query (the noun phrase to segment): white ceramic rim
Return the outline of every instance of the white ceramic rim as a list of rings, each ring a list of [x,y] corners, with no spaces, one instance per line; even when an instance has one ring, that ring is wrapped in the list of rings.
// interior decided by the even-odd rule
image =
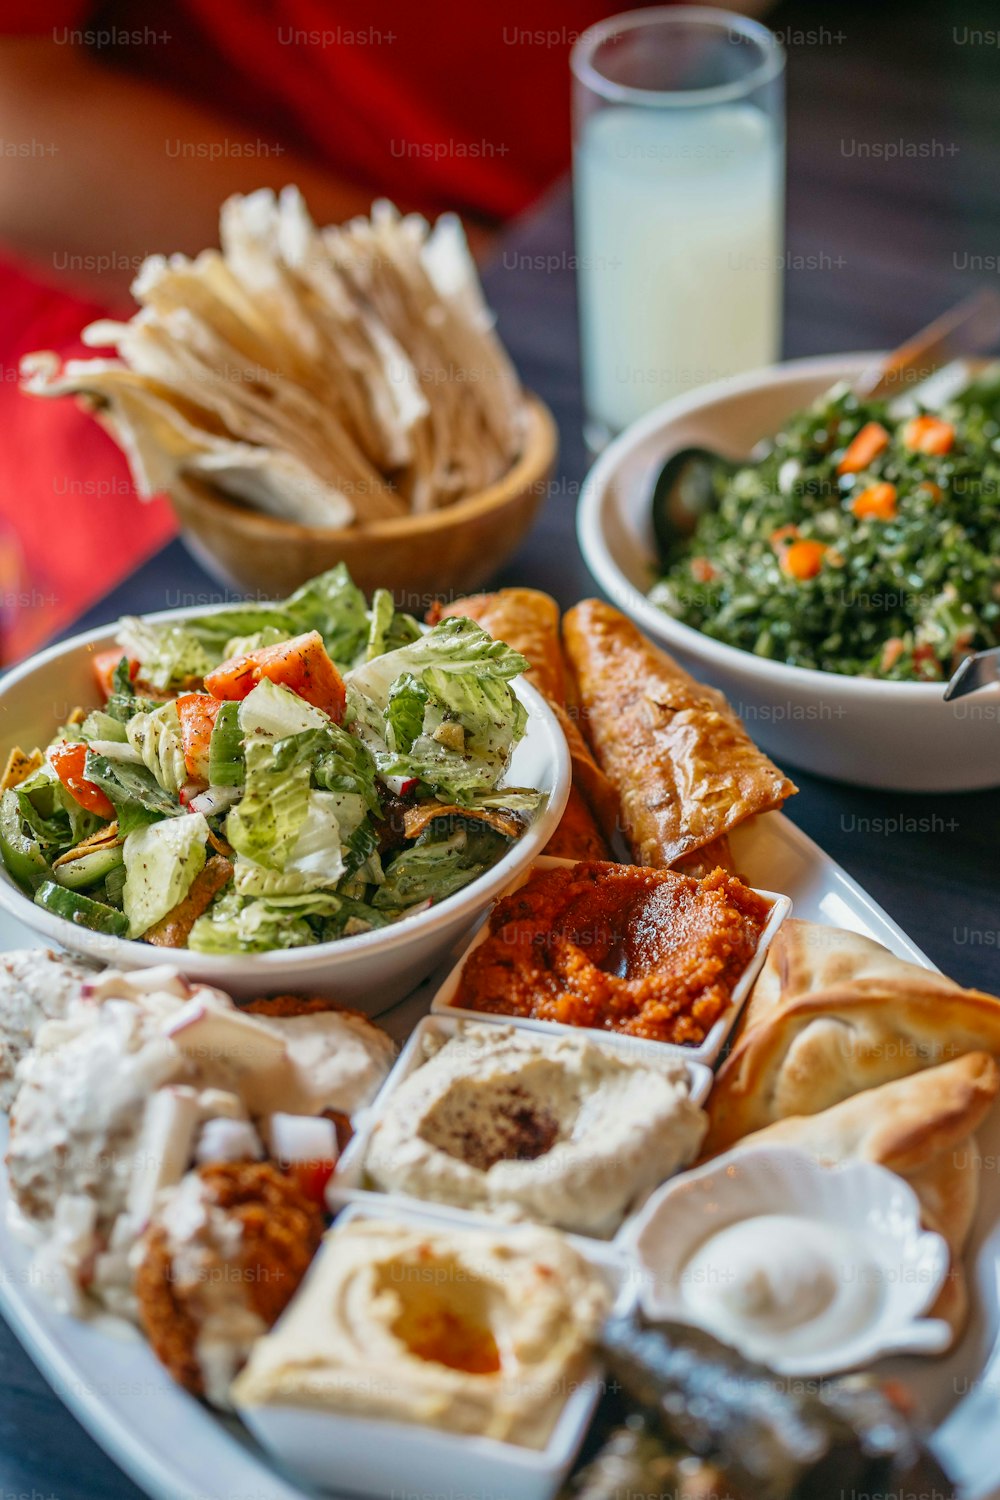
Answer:
[[[910,1182],[880,1163],[853,1156],[829,1167],[799,1147],[770,1144],[729,1151],[697,1167],[678,1173],[660,1186],[624,1227],[616,1242],[646,1279],[639,1284],[638,1303],[651,1320],[672,1320],[713,1333],[696,1311],[657,1296],[655,1289],[656,1270],[640,1249],[640,1240],[652,1223],[664,1213],[675,1223],[677,1214],[671,1201],[687,1194],[697,1185],[717,1182],[723,1202],[733,1169],[742,1166],[752,1174],[756,1165],[776,1164],[788,1179],[795,1173],[819,1183],[827,1173],[833,1180],[853,1177],[892,1191],[905,1205],[906,1218],[902,1233],[887,1236],[916,1250],[932,1246],[939,1260],[939,1273],[926,1286],[920,1309],[893,1330],[866,1328],[838,1347],[824,1356],[776,1356],[769,1362],[779,1375],[823,1377],[837,1375],[895,1353],[930,1355],[944,1351],[929,1345],[924,1349],[910,1349],[900,1342],[907,1330],[926,1324],[929,1335],[936,1325],[950,1326],[930,1313],[950,1270],[951,1254],[943,1234],[924,1225],[920,1201]],[[807,1192],[803,1196],[803,1211],[818,1222]],[[739,1220],[726,1220],[724,1211],[719,1218],[721,1227]],[[689,1246],[694,1251],[700,1242],[696,1235]],[[767,1213],[769,1205],[762,1202],[761,1213]],[[872,1190],[872,1200],[884,1195]]]
[[[884,357],[884,351],[813,357],[780,362],[713,382],[665,402],[629,426],[609,444],[589,472],[582,487],[577,520],[578,541],[589,570],[606,595],[656,638],[669,640],[691,657],[700,657],[728,671],[748,672],[777,689],[793,686],[817,693],[833,690],[847,698],[868,699],[882,698],[900,703],[942,702],[945,683],[906,683],[834,673],[776,662],[718,641],[658,610],[619,568],[605,542],[603,513],[609,484],[618,465],[637,447],[668,424],[695,414],[704,404],[757,389],[778,388],[802,378],[821,377],[830,383],[851,378]],[[1000,688],[983,690],[987,696],[1000,697]]]
[[[384,928],[308,947],[269,950],[263,953],[223,955],[197,954],[198,971],[222,981],[236,969],[260,971],[262,983],[277,970],[293,969],[298,975],[328,966],[332,959],[395,949],[469,914],[469,919],[512,880],[519,869],[530,864],[544,848],[561,819],[570,790],[571,766],[568,746],[553,710],[532,685],[519,677],[514,689],[527,707],[530,720],[544,726],[555,749],[556,775],[545,805],[521,837],[491,869],[459,891],[424,911]],[[0,863],[0,904],[20,921],[72,951],[88,952],[81,942],[81,930],[66,919],[35,905]],[[0,679],[0,702],[38,669],[85,647],[113,646],[117,622],[80,634],[49,647],[15,667]],[[93,949],[108,966],[145,967],[149,965],[150,946],[135,940],[96,934]],[[142,617],[153,622],[200,617],[235,607],[227,603],[154,612]],[[179,962],[188,949],[157,949],[162,963]]]
[[[588,27],[577,39],[571,51],[570,65],[575,81],[606,102],[624,103],[657,109],[710,107],[743,99],[781,75],[785,66],[785,52],[778,37],[761,23],[749,17],[715,7],[686,5],[662,6],[634,10],[604,19]],[[655,90],[617,83],[600,72],[593,62],[593,54],[605,41],[644,25],[659,25],[689,23],[713,28],[720,34],[739,33],[743,41],[755,44],[761,54],[758,62],[742,79],[699,89]]]

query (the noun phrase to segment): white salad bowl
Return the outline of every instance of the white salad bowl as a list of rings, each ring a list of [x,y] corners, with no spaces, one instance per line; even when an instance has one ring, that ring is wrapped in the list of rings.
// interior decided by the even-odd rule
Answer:
[[[591,574],[610,599],[697,676],[721,689],[758,743],[780,763],[863,786],[913,791],[971,790],[1000,784],[1000,684],[946,704],[943,684],[889,682],[790,666],[725,644],[667,615],[646,597],[658,574],[649,503],[653,479],[665,459],[680,448],[696,444],[735,458],[748,454],[757,442],[778,432],[785,421],[839,381],[856,379],[878,356],[867,354],[796,360],[722,380],[666,403],[626,429],[602,454],[585,481],[578,512],[578,539]]]
[[[565,738],[556,717],[538,692],[520,678],[513,686],[528,711],[527,731],[512,756],[507,784],[540,789],[546,796],[523,835],[489,871],[455,894],[388,927],[327,943],[242,956],[203,954],[185,949],[168,949],[93,932],[36,905],[0,864],[0,905],[47,940],[99,962],[124,969],[174,962],[192,979],[220,987],[238,999],[288,992],[324,995],[374,1015],[388,1008],[430,974],[497,895],[542,851],[561,818],[569,792],[571,769]],[[115,624],[79,635],[47,649],[7,673],[0,682],[0,750],[5,758],[10,746],[44,747],[75,707],[92,708],[99,703],[92,665],[95,654],[115,647]],[[149,614],[151,622],[178,621],[212,612],[204,607]]]
[[[811,1353],[788,1346],[762,1360],[782,1375],[818,1377],[867,1366],[880,1357],[894,1353],[939,1354],[952,1342],[952,1329],[945,1321],[927,1316],[949,1272],[950,1254],[942,1236],[921,1226],[919,1201],[909,1184],[882,1166],[856,1159],[830,1169],[804,1153],[787,1147],[757,1147],[734,1150],[695,1170],[673,1179],[655,1192],[616,1242],[636,1261],[640,1307],[649,1319],[685,1323],[724,1337],[719,1325],[711,1326],[685,1296],[685,1281],[705,1275],[704,1268],[690,1268],[691,1257],[709,1237],[741,1221],[768,1215],[799,1217],[811,1228],[854,1232],[865,1243],[869,1265],[838,1264],[839,1277],[876,1289],[876,1306],[856,1331],[846,1326],[841,1341]],[[737,1331],[728,1341],[748,1358],[763,1358],[751,1335]],[[717,1305],[723,1289],[718,1287],[712,1305]]]

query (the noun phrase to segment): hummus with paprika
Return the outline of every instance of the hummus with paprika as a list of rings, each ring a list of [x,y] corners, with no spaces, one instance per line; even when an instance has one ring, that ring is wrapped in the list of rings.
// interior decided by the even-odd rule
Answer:
[[[718,868],[701,881],[672,871],[599,862],[540,871],[493,907],[487,938],[470,952],[452,1003],[457,1008],[553,1021],[685,1045],[699,1045],[730,1005],[733,987],[754,954],[771,909],[768,902],[734,876]]]
[[[544,1448],[570,1390],[585,1374],[592,1343],[611,1305],[605,1280],[563,1236],[552,1230],[526,1226],[504,1232],[481,1229],[432,1229],[413,1223],[361,1218],[329,1232],[302,1288],[273,1330],[255,1344],[249,1362],[231,1389],[236,1408],[266,1404],[310,1407],[485,1436],[534,1449]]]

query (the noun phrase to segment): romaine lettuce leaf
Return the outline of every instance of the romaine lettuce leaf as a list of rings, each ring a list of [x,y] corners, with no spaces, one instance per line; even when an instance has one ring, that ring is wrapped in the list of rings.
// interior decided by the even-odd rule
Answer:
[[[409,672],[404,672],[395,681],[390,689],[385,711],[386,743],[389,750],[398,754],[406,754],[422,731],[425,712],[429,696],[428,689]]]
[[[370,661],[376,657],[399,648],[420,638],[422,631],[413,616],[396,610],[392,594],[386,589],[377,589],[374,594],[369,614],[370,624],[364,659]]]
[[[208,651],[188,624],[154,623],[138,617],[125,617],[120,621],[117,639],[126,655],[141,662],[141,677],[153,688],[164,689],[180,684],[188,677],[200,678],[218,664],[218,659]]]
[[[243,798],[229,814],[226,821],[226,836],[237,853],[270,869],[283,870],[292,853],[307,814],[309,797],[310,767],[306,762],[280,771],[274,770],[274,745],[262,736],[254,735],[246,741],[246,778]]]
[[[278,895],[249,900],[232,890],[222,894],[195,924],[189,939],[189,948],[206,953],[253,952],[304,946],[384,925],[389,918],[362,902],[352,901],[329,892],[319,892],[303,895]]]
[[[176,795],[180,788],[188,779],[179,716],[175,701],[170,701],[149,712],[140,712],[129,719],[125,727],[128,743],[141,755],[143,763],[163,790]]]
[[[504,836],[485,825],[469,825],[456,828],[445,837],[423,838],[397,855],[385,868],[385,881],[376,891],[372,899],[376,909],[400,911],[427,899],[438,901],[454,893],[479,876],[499,859],[509,846]]]
[[[120,820],[123,808],[133,804],[156,816],[169,818],[186,816],[175,796],[165,791],[147,767],[120,761],[113,762],[88,750],[84,768],[85,777],[100,787],[114,804]]]
[[[385,712],[392,685],[402,673],[410,673],[421,681],[427,668],[436,668],[443,672],[456,673],[509,680],[526,670],[529,664],[526,658],[502,642],[495,640],[475,622],[466,618],[448,618],[409,644],[368,661],[348,674],[348,680],[355,689],[376,703]]]
[[[238,715],[239,725],[244,735],[279,740],[314,729],[324,729],[332,722],[327,714],[311,705],[287,687],[264,678],[241,702]]]
[[[202,814],[188,814],[179,819],[165,819],[130,833],[125,839],[123,853],[126,876],[122,898],[124,911],[129,921],[129,937],[138,938],[169,912],[184,898],[192,882],[205,864],[209,825]]]

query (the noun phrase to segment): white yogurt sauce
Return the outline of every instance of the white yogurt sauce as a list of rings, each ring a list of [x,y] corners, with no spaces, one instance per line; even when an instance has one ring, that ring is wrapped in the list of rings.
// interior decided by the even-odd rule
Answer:
[[[681,1274],[681,1298],[704,1327],[751,1357],[767,1362],[769,1355],[816,1354],[843,1345],[876,1318],[884,1296],[881,1268],[865,1234],[788,1214],[768,1214],[739,1221],[709,1236],[689,1257]]]

